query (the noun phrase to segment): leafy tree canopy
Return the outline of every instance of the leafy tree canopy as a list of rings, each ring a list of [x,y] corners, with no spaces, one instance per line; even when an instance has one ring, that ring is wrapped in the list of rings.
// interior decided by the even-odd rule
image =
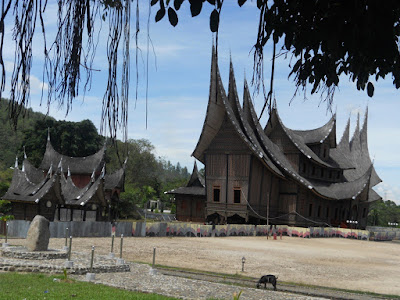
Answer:
[[[374,84],[370,81],[377,80],[391,74],[393,81],[393,85],[398,89],[400,85],[400,61],[399,48],[400,26],[400,2],[395,0],[382,1],[370,0],[311,0],[307,1],[299,0],[277,0],[271,1],[257,0],[257,6],[259,10],[259,22],[257,39],[254,44],[254,71],[253,82],[258,88],[263,82],[263,70],[264,48],[270,40],[273,46],[272,69],[272,77],[269,92],[267,96],[267,104],[271,105],[274,65],[275,57],[282,54],[290,58],[291,70],[289,76],[293,76],[296,86],[305,92],[307,85],[312,85],[311,93],[322,92],[331,105],[334,92],[339,83],[341,74],[347,75],[356,85],[358,90],[367,90],[368,96],[372,97],[374,93]],[[210,15],[210,31],[218,33],[219,23],[219,16],[223,7],[224,0],[207,0],[197,1],[189,0],[192,17],[199,15],[205,2],[214,7]],[[175,27],[178,22],[177,14],[184,0],[152,0],[151,5],[160,5],[154,20],[159,21],[164,17],[167,9],[170,23]],[[237,0],[239,6],[244,5],[247,0]],[[282,45],[278,54],[275,49],[276,45]]]
[[[400,2],[395,0],[378,1],[374,0],[257,0],[259,24],[257,38],[254,42],[254,65],[253,82],[258,90],[263,83],[264,49],[269,41],[273,48],[272,73],[269,91],[265,103],[271,105],[275,56],[281,55],[290,58],[291,74],[297,87],[305,92],[309,84],[312,93],[320,92],[330,104],[342,73],[356,83],[357,89],[366,90],[370,97],[374,94],[373,81],[391,74],[395,88],[400,88],[400,65],[398,40],[400,33]],[[16,0],[4,0],[1,7],[0,24],[0,93],[5,90],[6,75],[3,53],[6,25],[13,23],[13,38],[15,42],[15,65],[11,75],[10,114],[16,125],[19,115],[28,105],[33,37],[38,30],[43,35],[44,79],[49,85],[48,106],[55,98],[60,105],[65,105],[68,113],[74,99],[78,95],[83,82],[84,90],[90,88],[93,69],[92,64],[97,45],[96,38],[104,22],[109,31],[107,45],[108,80],[103,99],[102,122],[110,128],[110,136],[115,138],[117,128],[121,126],[126,129],[130,71],[130,48],[134,49],[136,57],[136,66],[138,61],[139,0],[102,0],[98,1],[64,0],[57,1],[58,30],[54,39],[48,41],[44,20],[48,1]],[[220,15],[223,8],[224,0],[188,0],[192,17],[199,15],[204,5],[211,5],[213,9],[210,15],[210,31],[216,33],[217,46]],[[185,0],[150,0],[150,4],[157,8],[155,22],[167,17],[172,26],[178,26],[178,13]],[[247,5],[248,0],[237,0],[239,6]],[[134,21],[134,36],[131,30],[131,17]],[[13,18],[14,22],[5,22],[7,16]],[[135,47],[131,46],[131,35],[134,39]],[[81,79],[86,73],[86,80]],[[277,44],[281,48],[276,51]],[[118,57],[118,51],[123,55]]]
[[[23,131],[23,138],[20,149],[24,147],[29,159],[34,165],[38,166],[42,160],[46,147],[48,133],[50,133],[51,142],[56,151],[68,156],[73,156],[75,157],[91,155],[98,151],[104,142],[104,138],[98,134],[97,130],[93,123],[89,120],[85,120],[78,122],[57,121],[50,119],[38,120],[35,122],[33,127]]]
[[[380,200],[371,204],[369,211],[368,218],[368,225],[373,226],[388,226],[388,223],[400,223],[400,205],[396,205],[396,203],[390,200],[385,201]]]

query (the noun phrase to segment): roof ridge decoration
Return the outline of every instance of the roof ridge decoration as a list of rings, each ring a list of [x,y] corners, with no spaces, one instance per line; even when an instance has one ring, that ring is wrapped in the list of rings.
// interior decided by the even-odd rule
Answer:
[[[18,160],[18,156],[16,156],[14,167],[14,169],[19,169]]]

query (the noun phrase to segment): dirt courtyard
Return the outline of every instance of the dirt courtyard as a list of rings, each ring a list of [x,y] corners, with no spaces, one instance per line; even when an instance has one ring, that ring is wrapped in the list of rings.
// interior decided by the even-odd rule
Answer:
[[[266,237],[244,237],[198,238],[168,237],[162,238],[145,238],[125,237],[123,243],[123,259],[131,261],[152,263],[153,247],[156,247],[156,264],[231,274],[237,273],[257,277],[266,274],[273,274],[279,276],[279,280],[307,284],[395,295],[400,295],[400,243],[363,241],[334,238],[308,239],[285,237],[281,240],[266,239]],[[89,253],[93,244],[97,254],[109,254],[111,245],[111,238],[74,238],[72,247],[73,252],[80,251]],[[62,249],[65,239],[51,239],[49,248],[56,249]],[[115,238],[114,252],[119,255],[120,238]],[[241,263],[243,255],[246,259],[245,264],[245,272],[241,273]],[[25,240],[12,240],[12,244],[23,244]]]

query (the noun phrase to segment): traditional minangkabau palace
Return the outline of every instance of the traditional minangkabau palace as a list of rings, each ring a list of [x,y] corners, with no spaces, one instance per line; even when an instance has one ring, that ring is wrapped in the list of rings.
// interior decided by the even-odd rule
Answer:
[[[295,130],[287,128],[282,122],[275,102],[270,112],[269,119],[265,127],[261,126],[251,100],[249,91],[246,81],[244,85],[243,105],[239,103],[232,62],[230,66],[228,96],[221,81],[215,50],[213,49],[208,107],[201,135],[192,155],[205,166],[204,178],[199,174],[196,164],[187,186],[170,191],[176,198],[177,219],[182,221],[209,222],[214,224],[235,223],[266,224],[285,224],[295,226],[315,226],[322,225],[339,226],[349,220],[357,221],[359,228],[365,228],[370,203],[382,198],[371,188],[381,182],[375,170],[368,151],[367,134],[367,111],[361,128],[358,119],[354,133],[350,139],[350,118],[338,144],[336,138],[336,114],[322,127],[310,130]]]

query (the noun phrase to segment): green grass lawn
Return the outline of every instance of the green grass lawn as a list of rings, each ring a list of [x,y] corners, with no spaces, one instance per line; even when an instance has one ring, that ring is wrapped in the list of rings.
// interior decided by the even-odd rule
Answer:
[[[15,300],[50,299],[100,299],[134,299],[157,300],[177,299],[154,294],[147,294],[123,290],[102,285],[65,279],[64,276],[56,275],[51,276],[43,274],[23,274],[8,272],[6,273],[0,273],[0,299]]]

